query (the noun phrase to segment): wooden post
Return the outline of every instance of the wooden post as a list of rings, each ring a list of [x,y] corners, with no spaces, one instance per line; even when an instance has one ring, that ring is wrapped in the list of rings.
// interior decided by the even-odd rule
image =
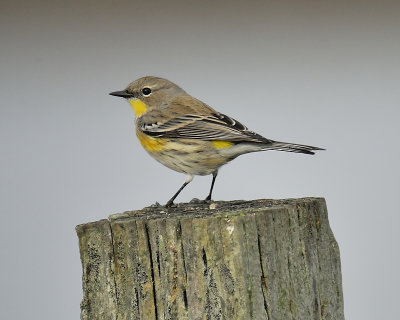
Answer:
[[[155,207],[110,216],[109,219],[77,226],[83,271],[83,299],[81,305],[81,319],[144,319],[168,319],[177,320],[216,319],[237,320],[262,319],[275,320],[297,319],[301,320],[344,319],[339,249],[329,225],[325,201],[321,198],[305,198],[301,199],[215,202],[206,204],[186,203],[173,208]]]

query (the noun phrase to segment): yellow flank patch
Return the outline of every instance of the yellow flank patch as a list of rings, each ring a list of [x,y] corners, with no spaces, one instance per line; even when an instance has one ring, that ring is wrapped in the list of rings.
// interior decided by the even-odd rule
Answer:
[[[159,151],[163,149],[165,145],[169,140],[169,139],[158,138],[154,138],[150,137],[143,133],[139,131],[137,131],[137,135],[139,140],[142,145],[147,151],[152,152]]]
[[[137,99],[130,99],[128,100],[136,115],[137,116],[139,116],[145,113],[147,109],[147,108],[146,104],[141,101]]]
[[[212,146],[216,149],[222,149],[231,147],[233,144],[232,142],[220,140],[215,140],[213,141],[212,142]]]

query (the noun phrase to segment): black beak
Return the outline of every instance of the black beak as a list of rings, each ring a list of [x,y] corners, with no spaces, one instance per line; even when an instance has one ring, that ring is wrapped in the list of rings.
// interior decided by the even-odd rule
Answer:
[[[121,91],[119,91],[111,92],[110,95],[115,96],[126,98],[134,97],[132,96],[134,95],[130,93],[125,90]]]

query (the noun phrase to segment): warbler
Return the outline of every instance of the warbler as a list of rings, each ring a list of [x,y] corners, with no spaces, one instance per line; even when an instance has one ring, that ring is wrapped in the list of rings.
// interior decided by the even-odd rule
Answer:
[[[121,91],[111,92],[110,95],[125,98],[133,109],[136,116],[135,122],[136,134],[141,144],[150,155],[165,166],[176,171],[187,174],[185,182],[166,204],[167,207],[171,206],[178,195],[193,179],[194,175],[212,175],[211,187],[205,201],[211,200],[215,181],[220,167],[240,155],[257,151],[274,150],[301,153],[313,155],[315,150],[325,150],[321,148],[305,145],[281,142],[268,139],[250,130],[238,121],[213,109],[205,103],[191,96],[178,86],[170,81],[159,77],[145,76],[134,81]]]

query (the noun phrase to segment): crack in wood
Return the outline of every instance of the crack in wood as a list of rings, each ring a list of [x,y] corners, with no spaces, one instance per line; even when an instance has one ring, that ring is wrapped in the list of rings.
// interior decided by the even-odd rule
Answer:
[[[145,222],[145,226],[147,241],[149,252],[150,259],[151,277],[153,288],[154,309],[155,314],[155,318],[156,320],[158,319],[157,300],[156,288],[155,281],[154,272],[153,257],[151,244],[148,224],[146,223]]]

